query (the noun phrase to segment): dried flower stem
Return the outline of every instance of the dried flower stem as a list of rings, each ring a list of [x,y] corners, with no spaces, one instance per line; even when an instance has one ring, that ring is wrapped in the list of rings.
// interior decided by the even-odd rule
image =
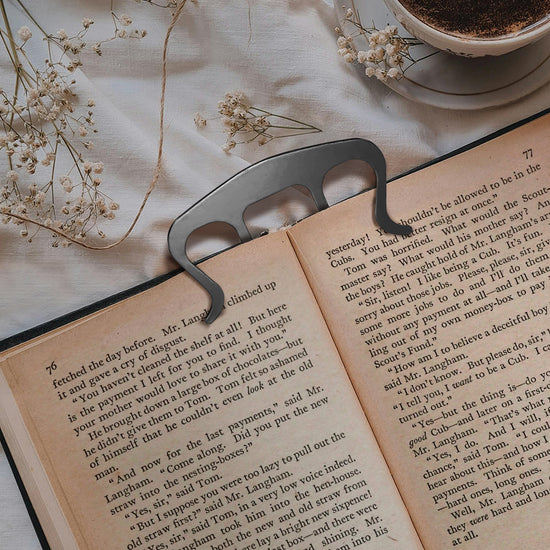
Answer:
[[[165,103],[167,76],[167,59],[168,45],[172,31],[178,20],[185,5],[188,0],[181,0],[181,2],[172,14],[170,23],[165,36],[163,45],[162,62],[161,96],[160,103],[159,128],[159,140],[157,154],[157,161],[152,179],[134,219],[125,233],[115,242],[103,247],[86,246],[90,248],[98,250],[113,248],[125,240],[134,228],[152,192],[158,181],[160,175],[162,159],[164,138],[164,125]]]
[[[261,146],[274,139],[321,132],[322,130],[312,125],[287,116],[279,115],[258,107],[252,106],[246,96],[241,92],[228,92],[218,104],[218,113],[221,115],[227,137],[225,144],[221,147],[227,153],[238,144],[256,142]],[[195,124],[200,128],[206,127],[206,120],[197,112],[194,117]],[[294,125],[273,123],[276,121],[290,121]],[[242,140],[237,142],[234,138],[239,134],[243,136]],[[281,133],[276,130],[290,130],[290,133]]]
[[[410,67],[434,54],[432,53],[416,60],[410,53],[410,48],[424,44],[416,38],[399,36],[396,25],[389,25],[380,30],[372,22],[372,27],[366,27],[361,23],[359,15],[355,9],[347,8],[345,12],[345,16],[340,26],[335,29],[338,35],[337,42],[339,55],[348,63],[358,63],[364,66],[366,76],[375,77],[382,81],[401,78]],[[364,37],[369,49],[362,51],[357,48],[355,41],[358,36]],[[347,30],[350,25],[355,30],[351,34]]]
[[[22,66],[19,60],[17,49],[13,36],[8,17],[5,9],[4,0],[0,0],[0,6],[4,23],[6,27],[7,34],[9,42],[9,48],[5,41],[4,33],[2,33],[2,40],[4,44],[13,65],[14,65],[16,73],[16,80],[14,94],[14,103],[16,100],[19,89],[21,70]],[[15,110],[10,113],[10,127],[13,123]],[[11,157],[8,157],[10,170],[13,169],[12,161]]]
[[[103,171],[103,163],[84,162],[80,154],[68,139],[54,117],[50,121],[54,129],[55,140],[51,152],[46,155],[46,165],[51,163],[50,180],[39,190],[34,183],[28,196],[23,198],[17,185],[18,174],[13,171],[12,157],[16,150],[10,150],[8,156],[10,171],[7,176],[12,188],[5,186],[1,198],[7,199],[10,193],[15,193],[20,204],[18,208],[2,208],[0,212],[4,219],[45,229],[64,239],[63,244],[73,243],[88,249],[103,250],[115,247],[126,239],[135,226],[160,176],[164,137],[164,118],[167,72],[167,57],[168,45],[172,31],[179,18],[187,0],[177,0],[158,6],[174,8],[163,44],[158,153],[153,176],[139,208],[127,231],[115,242],[102,246],[91,245],[82,241],[83,236],[71,231],[76,217],[76,213],[80,213],[79,224],[85,227],[97,214],[97,207],[71,213],[66,205],[62,210],[64,214],[70,214],[64,224],[60,222],[53,223],[49,213],[55,214],[53,191],[53,177],[59,144],[63,144],[71,157],[82,181],[80,200],[87,204],[84,193],[88,194],[91,204],[101,204],[99,212],[108,216],[119,206],[111,202],[111,210],[105,210],[104,199],[97,197],[106,196],[96,190],[101,180],[95,176]],[[10,100],[5,93],[0,93],[9,109],[9,120],[2,119],[4,126],[10,128],[9,138],[3,142],[7,146],[26,143],[32,138],[26,134],[22,136],[14,127],[17,115],[23,127],[41,137],[43,147],[47,142],[46,134],[33,122],[34,116],[28,106],[28,116],[23,119],[17,101],[20,86],[24,87],[29,102],[29,92],[36,109],[43,109],[47,115],[42,96],[34,90],[39,84],[40,73],[26,60],[34,71],[34,75],[25,70],[17,53],[25,55],[23,48],[16,45],[5,9],[4,0],[0,0],[0,7],[6,28],[1,37],[14,67],[16,78],[14,99]],[[16,0],[31,20],[47,36],[49,49],[51,42],[61,45],[65,51],[73,46],[75,55],[85,46],[81,39],[93,21],[85,18],[83,22],[84,30],[76,36],[77,45],[67,44],[66,32],[59,30],[57,39],[45,33],[20,1]],[[71,128],[71,123],[78,124],[83,137],[93,123],[90,111],[87,118],[74,117],[69,103],[68,113],[64,113],[62,121],[65,127]],[[40,210],[42,218],[35,219],[28,216],[24,200],[40,209],[46,193],[51,193],[52,202],[47,211]],[[69,192],[73,185],[67,175],[61,178],[65,191]],[[37,159],[30,150],[31,159],[25,159],[33,174]],[[25,26],[18,32],[24,42],[32,35]],[[121,24],[126,25],[132,22],[126,15]],[[141,30],[135,38],[143,37],[146,33]],[[29,230],[23,229],[20,234],[27,236]],[[104,233],[98,230],[98,234],[104,238]],[[102,54],[98,46],[96,53]],[[78,62],[71,65],[77,68]],[[50,61],[50,68],[55,65]]]

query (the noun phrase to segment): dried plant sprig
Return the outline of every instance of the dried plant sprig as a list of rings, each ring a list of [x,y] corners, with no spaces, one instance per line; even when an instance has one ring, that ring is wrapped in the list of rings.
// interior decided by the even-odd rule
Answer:
[[[75,90],[75,70],[82,65],[80,54],[87,49],[101,56],[103,44],[116,39],[143,38],[146,34],[145,30],[127,28],[133,23],[129,15],[118,15],[111,9],[114,26],[113,36],[89,46],[86,43],[86,36],[94,23],[92,19],[84,17],[79,31],[71,35],[61,28],[54,35],[46,33],[21,1],[15,1],[44,36],[49,56],[41,67],[35,64],[26,53],[25,45],[33,36],[28,26],[21,27],[17,33],[13,34],[3,0],[0,0],[0,7],[4,28],[0,28],[0,37],[14,69],[14,89],[12,95],[0,89],[0,152],[4,150],[7,170],[2,178],[0,170],[0,219],[3,223],[21,226],[20,235],[30,241],[41,227],[51,230],[53,246],[77,243],[90,248],[104,248],[82,244],[92,229],[102,239],[106,236],[98,226],[99,219],[112,220],[120,206],[103,191],[102,176],[104,164],[90,155],[93,145],[90,136],[96,133],[93,109],[95,102],[91,99],[84,103],[79,102]],[[173,15],[171,29],[186,1],[179,0]],[[125,239],[131,229],[117,243]]]
[[[377,29],[373,21],[372,27],[366,27],[361,23],[358,13],[351,8],[347,8],[340,26],[335,29],[338,36],[337,41],[338,53],[347,63],[357,63],[364,66],[365,74],[369,77],[375,77],[382,81],[401,78],[410,66],[419,61],[414,59],[410,52],[410,48],[422,44],[417,38],[399,36],[396,25],[388,25],[381,30]],[[363,38],[368,45],[368,49],[360,51],[356,45],[357,38]]]
[[[133,0],[137,3],[147,3],[154,6],[162,8],[167,8],[173,10],[178,9],[181,5],[185,4],[187,0],[166,0],[162,1],[148,0]],[[191,0],[193,4],[198,4],[198,0]]]
[[[0,0],[4,28],[0,28],[0,36],[14,68],[14,90],[12,94],[0,90],[0,151],[4,151],[8,169],[0,185],[0,218],[2,222],[23,226],[19,234],[31,242],[36,231],[30,232],[31,226],[52,228],[52,246],[67,245],[72,241],[82,241],[93,228],[100,237],[106,236],[97,224],[100,219],[113,219],[119,207],[100,187],[102,183],[103,162],[89,157],[94,144],[88,137],[96,133],[93,110],[94,100],[89,100],[84,104],[80,103],[74,89],[76,83],[74,72],[82,64],[80,55],[86,47],[85,38],[94,21],[84,16],[79,31],[71,35],[61,28],[55,35],[45,33],[24,5],[18,0],[18,4],[44,35],[49,55],[42,66],[36,65],[28,55],[25,46],[33,36],[28,26],[21,27],[15,36],[11,28],[3,0]],[[92,50],[101,55],[101,48],[94,46]],[[70,166],[60,174],[60,165]],[[145,34],[140,31],[138,38]]]
[[[238,144],[255,142],[261,146],[274,139],[321,132],[322,130],[312,125],[287,116],[279,115],[258,107],[253,106],[244,93],[239,91],[227,92],[217,106],[218,113],[222,118],[226,140],[222,147],[225,152],[229,152]],[[206,119],[199,113],[195,113],[194,122],[198,128],[206,127]]]
[[[131,234],[141,215],[150,196],[155,188],[160,176],[163,155],[164,133],[164,120],[166,91],[168,72],[167,67],[168,47],[172,33],[188,0],[178,0],[177,5],[173,10],[171,14],[171,19],[164,37],[162,52],[162,71],[159,116],[159,135],[156,161],[153,175],[138,210],[129,226],[123,235],[113,242],[101,246],[87,243],[74,237],[57,227],[52,227],[44,222],[35,219],[31,219],[24,214],[12,213],[5,216],[24,223],[28,223],[37,228],[50,229],[53,234],[67,242],[62,244],[75,243],[84,248],[94,250],[105,250],[113,248],[117,246],[121,243]],[[21,230],[22,236],[26,236],[27,230]],[[118,209],[112,206],[111,210]],[[0,7],[4,6],[0,2]]]
[[[195,125],[199,128],[204,128],[207,124],[207,120],[198,112],[194,114],[194,120],[193,118]]]

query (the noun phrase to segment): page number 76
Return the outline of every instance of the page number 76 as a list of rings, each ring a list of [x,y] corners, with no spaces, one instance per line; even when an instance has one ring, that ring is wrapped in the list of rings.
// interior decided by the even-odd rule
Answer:
[[[52,371],[55,371],[57,368],[55,361],[51,361],[53,362],[48,366],[45,367],[45,368],[49,375],[52,375]]]
[[[528,159],[533,158],[533,149],[531,148],[528,149],[522,152],[525,158]]]

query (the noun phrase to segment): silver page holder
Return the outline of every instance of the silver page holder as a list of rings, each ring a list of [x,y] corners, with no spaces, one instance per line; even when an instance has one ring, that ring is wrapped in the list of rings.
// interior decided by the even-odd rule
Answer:
[[[387,213],[386,174],[386,162],[381,150],[372,142],[356,138],[305,147],[262,160],[246,168],[223,183],[178,217],[173,223],[168,234],[168,248],[175,261],[209,293],[211,298],[210,310],[204,320],[209,324],[218,317],[224,306],[224,292],[220,286],[193,263],[187,256],[187,239],[196,230],[213,222],[225,222],[235,229],[242,243],[252,239],[244,220],[244,214],[247,207],[282,190],[295,185],[305,186],[310,192],[319,211],[329,207],[323,191],[323,180],[329,170],[345,161],[354,160],[363,160],[373,168],[376,178],[375,218],[382,229],[388,233],[406,235],[412,232],[412,227],[394,222]]]

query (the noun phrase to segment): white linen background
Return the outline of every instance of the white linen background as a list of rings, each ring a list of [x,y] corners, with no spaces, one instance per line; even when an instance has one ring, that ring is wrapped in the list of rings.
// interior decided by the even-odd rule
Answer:
[[[133,233],[123,244],[109,251],[88,251],[73,245],[69,249],[49,247],[46,231],[29,244],[19,237],[13,226],[0,225],[0,338],[5,338],[176,268],[165,246],[167,231],[174,218],[231,175],[261,158],[297,147],[356,136],[374,140],[385,154],[390,178],[549,106],[550,84],[513,104],[481,111],[448,111],[410,102],[375,80],[368,80],[336,54],[334,12],[330,0],[200,0],[186,6],[169,42],[165,145],[162,175]],[[162,45],[170,17],[169,11],[129,0],[117,0],[114,10],[134,16],[134,27],[147,29],[148,35],[142,41],[130,40],[105,44],[103,57],[84,55],[84,66],[77,76],[78,92],[84,102],[89,96],[96,100],[95,117],[98,134],[92,138],[96,145],[88,160],[105,162],[104,188],[122,207],[116,219],[103,225],[109,242],[125,232],[152,178],[157,151]],[[225,139],[216,118],[216,104],[226,91],[243,90],[257,106],[321,127],[322,133],[276,140],[261,148],[254,144],[236,147],[229,156],[219,148]],[[59,29],[78,30],[83,15],[96,20],[90,37],[108,37],[112,31],[108,0],[27,0],[26,5],[44,28],[53,33]],[[3,453],[0,449],[0,550],[36,550],[39,545]],[[288,224],[305,212],[300,208],[281,202],[272,214],[257,218],[257,226],[272,227]],[[29,47],[42,60],[40,34],[11,3],[7,2],[14,30],[27,23],[34,35]],[[7,91],[11,68],[4,53],[0,58],[0,83]],[[341,177],[338,182],[338,195],[358,186],[357,179]],[[192,117],[198,110],[209,120],[206,130],[197,130]]]

